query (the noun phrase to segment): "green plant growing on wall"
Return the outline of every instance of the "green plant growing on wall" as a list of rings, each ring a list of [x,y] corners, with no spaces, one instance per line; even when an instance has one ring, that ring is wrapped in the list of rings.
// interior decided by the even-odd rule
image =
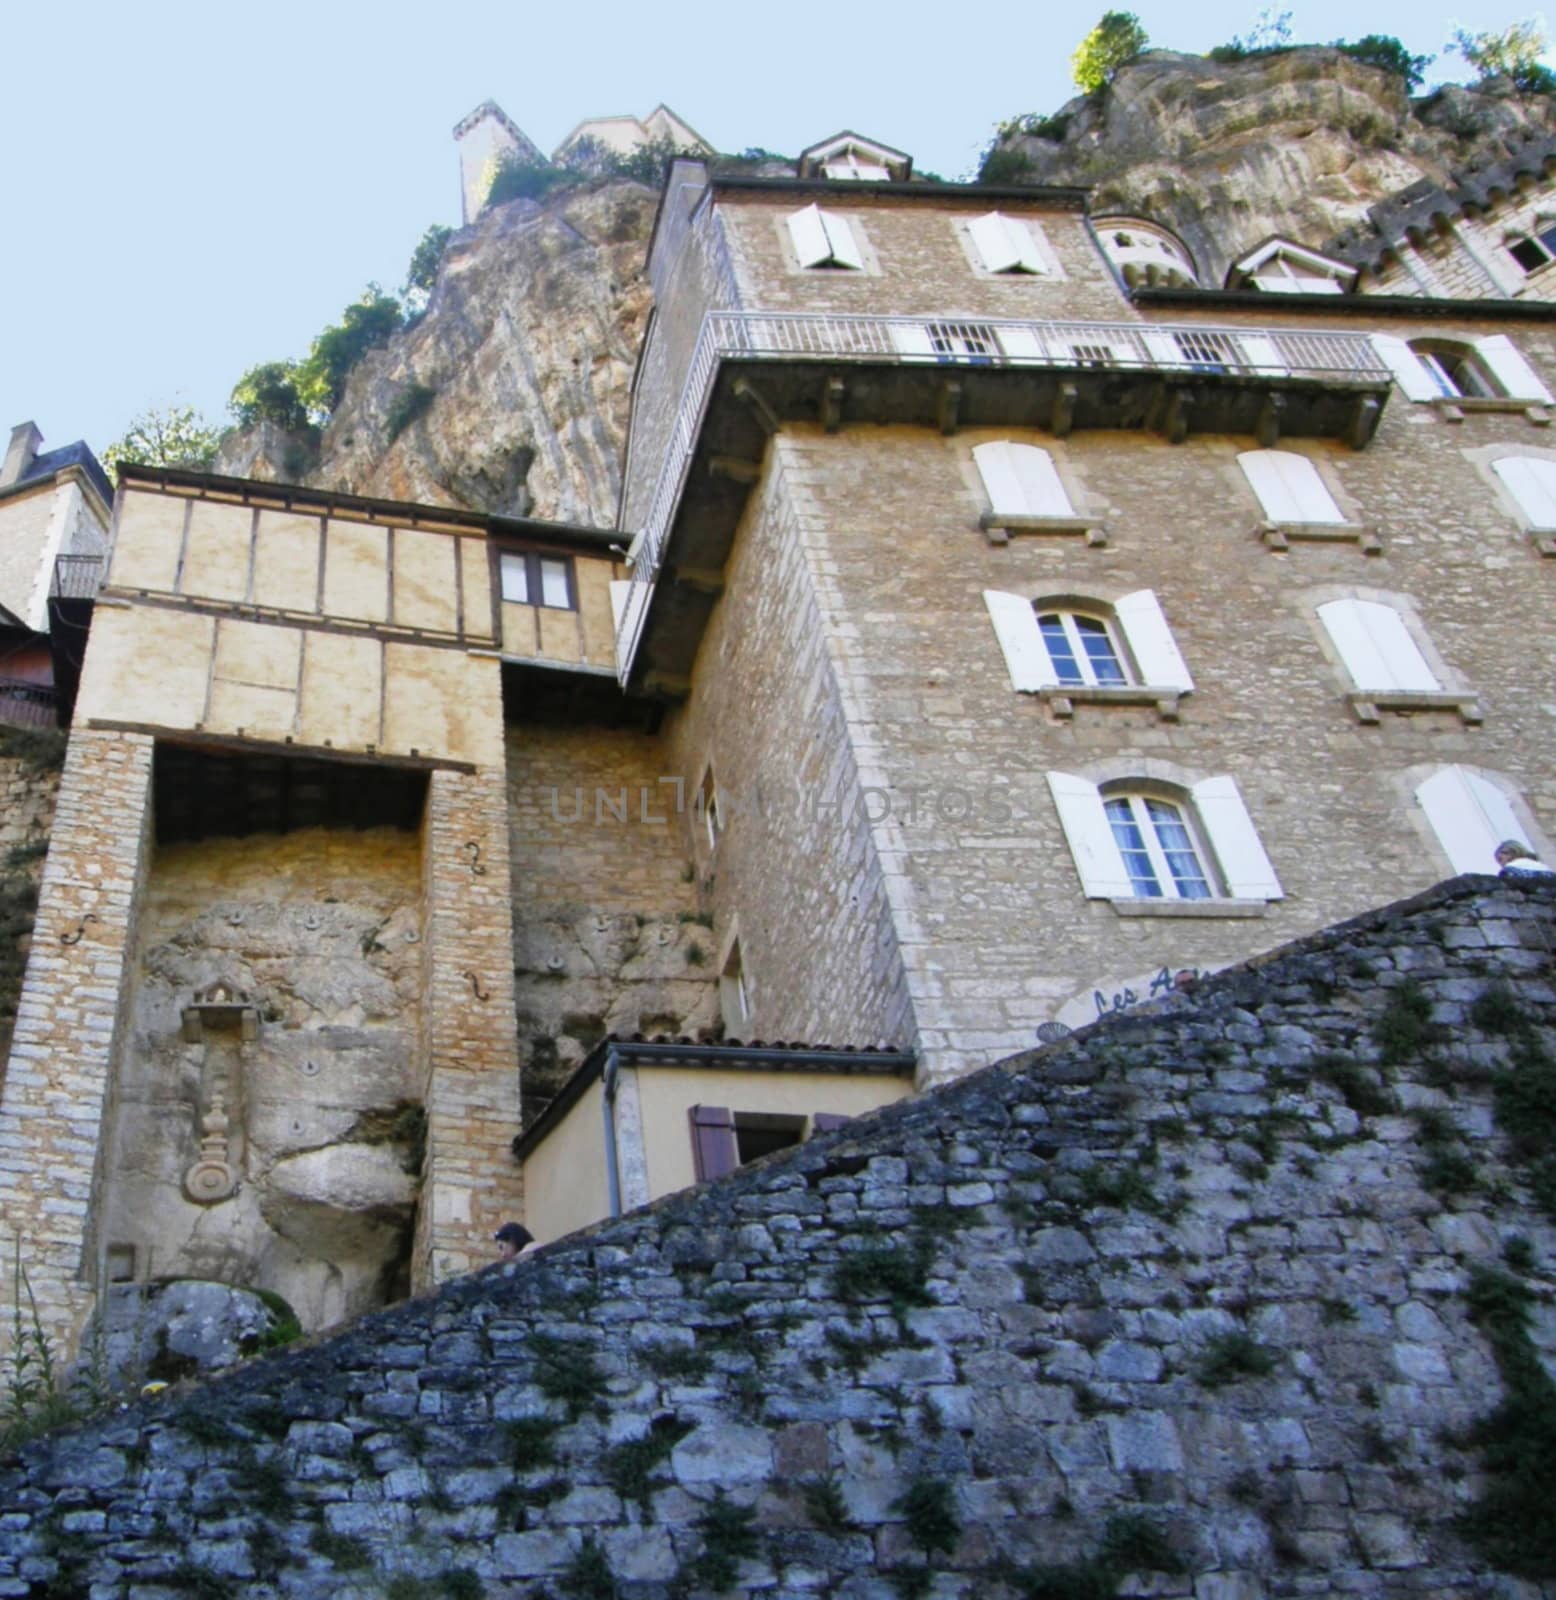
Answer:
[[[1148,43],[1147,35],[1137,16],[1132,13],[1108,10],[1104,13],[1097,24],[1080,43],[1071,59],[1073,81],[1084,94],[1094,94],[1110,81],[1122,65],[1143,51]]]
[[[543,1394],[563,1405],[570,1421],[576,1421],[589,1410],[603,1418],[607,1411],[603,1397],[605,1381],[591,1351],[578,1342],[561,1340],[538,1331],[529,1338],[528,1349],[534,1363],[533,1378]]]
[[[914,1477],[901,1496],[892,1502],[891,1509],[903,1517],[907,1533],[914,1544],[928,1555],[939,1550],[948,1555],[953,1554],[961,1534],[961,1522],[957,1513],[953,1488],[946,1480],[924,1476]]]
[[[835,1474],[828,1474],[806,1481],[801,1487],[802,1497],[812,1525],[820,1531],[835,1534],[850,1531],[854,1525]]]
[[[1460,1519],[1464,1536],[1500,1569],[1538,1581],[1556,1578],[1556,1520],[1550,1513],[1556,1494],[1556,1389],[1529,1334],[1529,1309],[1534,1297],[1527,1285],[1498,1269],[1475,1266],[1465,1293],[1471,1319],[1489,1339],[1505,1389],[1503,1402],[1472,1431],[1472,1440],[1481,1450],[1486,1483],[1475,1506]]]
[[[645,1434],[618,1443],[607,1452],[603,1464],[605,1479],[623,1500],[635,1500],[646,1514],[652,1492],[667,1481],[657,1476],[657,1469],[669,1458],[675,1447],[694,1427],[693,1422],[668,1414],[653,1418]]]
[[[1275,1356],[1270,1350],[1255,1341],[1245,1330],[1233,1330],[1210,1337],[1201,1351],[1193,1374],[1201,1387],[1213,1389],[1224,1387],[1245,1378],[1267,1376],[1275,1368]]]
[[[619,1589],[607,1557],[592,1535],[587,1535],[559,1580],[562,1591],[575,1600],[617,1600]]]
[[[1425,1054],[1448,1038],[1448,1029],[1432,1019],[1430,999],[1416,983],[1407,981],[1394,990],[1385,1009],[1373,1026],[1373,1036],[1379,1050],[1381,1063],[1386,1066],[1405,1064]]]
[[[738,1575],[740,1560],[756,1557],[761,1547],[754,1524],[755,1510],[729,1500],[721,1487],[696,1524],[702,1540],[702,1548],[690,1568],[695,1581],[717,1593],[732,1587]]]

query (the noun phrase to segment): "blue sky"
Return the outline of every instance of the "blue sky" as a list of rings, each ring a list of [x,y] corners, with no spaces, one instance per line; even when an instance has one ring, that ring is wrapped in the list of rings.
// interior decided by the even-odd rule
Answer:
[[[1070,94],[1068,56],[1103,9],[985,3],[964,33],[944,2],[816,9],[703,3],[670,5],[485,3],[426,6],[276,0],[261,7],[89,4],[65,11],[15,7],[7,20],[7,89],[0,101],[0,150],[6,151],[0,277],[5,333],[0,372],[0,430],[32,417],[54,447],[82,436],[100,450],[145,406],[186,400],[219,421],[234,380],[254,362],[299,355],[371,278],[394,288],[427,225],[459,222],[453,123],[481,100],[493,97],[545,149],[586,116],[646,111],[662,99],[723,150],[758,145],[788,154],[846,125],[912,151],[921,169],[963,175],[999,119],[1058,107]],[[1416,53],[1441,52],[1454,19],[1398,0],[1379,0],[1364,13],[1329,1],[1291,7],[1297,40],[1395,33]],[[1135,6],[1155,46],[1200,51],[1251,29],[1259,8],[1213,0],[1192,12],[1162,3]],[[1502,27],[1528,11],[1475,14],[1474,28]],[[1458,57],[1446,57],[1433,76],[1469,77]]]

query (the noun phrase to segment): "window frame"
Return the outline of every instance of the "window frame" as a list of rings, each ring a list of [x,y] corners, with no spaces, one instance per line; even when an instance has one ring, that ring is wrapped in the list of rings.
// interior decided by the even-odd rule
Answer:
[[[1116,635],[1116,620],[1110,615],[1093,613],[1073,607],[1060,606],[1048,611],[1038,610],[1039,602],[1034,600],[1033,607],[1041,638],[1061,688],[1084,689],[1139,687],[1140,683],[1133,662]],[[1093,651],[1085,642],[1080,624],[1091,624],[1106,648],[1117,677],[1104,681],[1098,673]],[[1059,658],[1055,655],[1046,624],[1049,618],[1055,620],[1078,676],[1067,680]]]
[[[1152,786],[1137,786],[1121,784],[1099,786],[1104,809],[1133,889],[1141,880],[1149,883],[1158,891],[1154,894],[1134,888],[1133,898],[1148,900],[1176,900],[1200,902],[1229,898],[1213,865],[1214,857],[1201,836],[1191,805]],[[1171,864],[1170,855],[1188,854],[1198,871],[1194,880],[1204,885],[1205,894],[1184,894],[1179,872]],[[1141,840],[1140,850],[1128,849],[1119,837],[1120,819],[1115,816],[1114,807],[1127,807],[1128,823]],[[1170,851],[1161,836],[1163,823],[1181,828],[1189,849]],[[1143,878],[1130,866],[1129,856],[1143,852],[1150,870]],[[1156,815],[1152,808],[1157,806],[1173,814],[1169,819]]]
[[[1543,408],[1556,403],[1549,389],[1510,336],[1500,334],[1455,338],[1432,333],[1408,337],[1376,333],[1369,336],[1372,347],[1409,401],[1434,405],[1445,420],[1456,421],[1467,411],[1526,411],[1536,423],[1544,419]],[[1490,392],[1469,394],[1442,362],[1445,356],[1475,372]]]
[[[1258,917],[1286,896],[1234,779],[1228,774],[1196,779],[1167,763],[1149,762],[1112,764],[1097,777],[1051,769],[1044,775],[1085,897],[1109,902],[1120,916]],[[1161,801],[1177,809],[1211,897],[1141,896],[1121,849],[1106,802],[1136,796]]]
[[[496,547],[494,551],[496,569],[496,588],[500,605],[525,605],[539,609],[579,611],[579,604],[576,564],[572,556],[551,551],[517,549],[510,547]],[[558,605],[544,599],[545,566],[547,562],[562,565],[568,598],[564,604]],[[511,563],[521,563],[525,581],[526,599],[517,599],[509,596],[507,579]]]

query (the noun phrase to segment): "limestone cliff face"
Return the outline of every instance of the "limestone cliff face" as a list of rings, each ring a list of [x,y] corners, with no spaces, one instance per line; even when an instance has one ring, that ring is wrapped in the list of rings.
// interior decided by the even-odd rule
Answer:
[[[1364,218],[1369,205],[1422,178],[1445,182],[1454,173],[1500,152],[1501,145],[1556,126],[1551,98],[1519,95],[1503,82],[1473,89],[1451,85],[1412,103],[1399,78],[1325,48],[1306,48],[1230,64],[1158,50],[1123,68],[1103,94],[1071,100],[1053,120],[1064,125],[1058,139],[1016,134],[1006,142],[1030,161],[1030,182],[1090,185],[1094,212],[1120,211],[1147,216],[1176,230],[1196,253],[1206,284],[1218,287],[1230,262],[1273,232],[1318,245]]]
[[[523,199],[493,208],[451,240],[426,314],[355,368],[314,460],[274,427],[229,435],[215,470],[395,499],[604,525],[613,522],[630,379],[650,298],[641,267],[657,200],[652,189],[620,180],[595,184],[541,204]],[[426,406],[391,439],[392,421],[414,396]]]

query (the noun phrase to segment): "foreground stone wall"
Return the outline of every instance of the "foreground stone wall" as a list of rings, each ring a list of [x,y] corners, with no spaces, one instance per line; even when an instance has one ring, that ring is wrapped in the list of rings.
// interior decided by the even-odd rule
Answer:
[[[1556,1229],[1529,1197],[1540,1109],[1524,1105],[1517,1152],[1499,1129],[1517,1084],[1550,1083],[1556,892],[1464,878],[1206,981],[1191,996],[1115,1019],[811,1142],[781,1157],[367,1319],[334,1339],[260,1360],[195,1393],[172,1393],[26,1449],[0,1472],[0,1595],[424,1595],[821,1595],[863,1599],[1129,1594],[1227,1600],[1303,1595],[1538,1597],[1552,1582],[1503,1576],[1460,1532],[1508,1525],[1474,1511],[1489,1489],[1469,1426],[1497,1406],[1515,1343],[1524,1400],[1549,1405]],[[1526,1312],[1487,1320],[1487,1284]]]
[[[8,1053],[33,925],[33,915],[59,780],[54,754],[31,730],[4,730],[0,732],[0,1018],[0,1061]],[[10,746],[31,740],[35,753],[30,757],[12,753]]]

